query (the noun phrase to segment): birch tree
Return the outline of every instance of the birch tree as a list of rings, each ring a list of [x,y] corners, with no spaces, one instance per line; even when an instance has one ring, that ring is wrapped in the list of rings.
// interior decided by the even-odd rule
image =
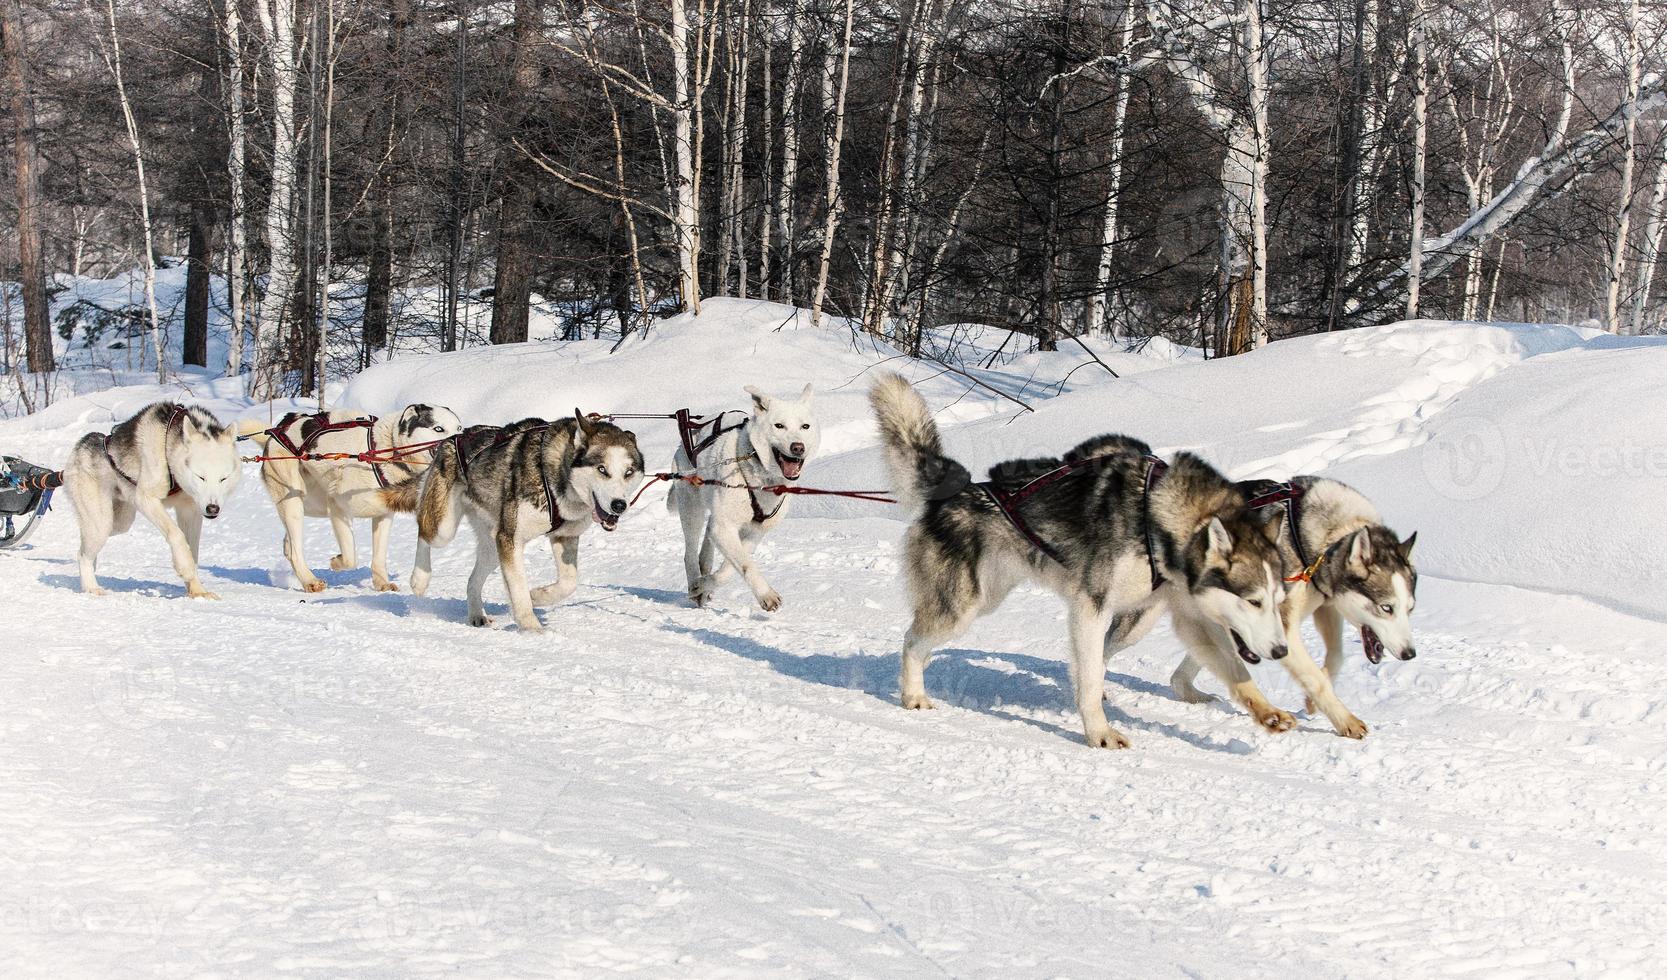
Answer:
[[[854,0],[846,0],[843,29],[838,50],[837,86],[833,82],[833,72],[825,71],[825,102],[829,111],[830,124],[827,144],[825,206],[824,222],[820,242],[820,255],[811,308],[811,327],[820,326],[835,235],[838,225],[840,206],[840,160],[844,134],[846,97],[849,85],[850,50],[854,19]],[[833,57],[831,46],[827,58],[831,65]]]
[[[14,183],[17,200],[17,232],[26,355],[29,372],[41,373],[53,371],[55,365],[50,327],[39,213],[42,203],[34,118],[29,91],[26,46],[20,0],[0,0],[0,30],[14,139]],[[9,341],[10,322],[8,316],[5,327]]]
[[[245,174],[244,66],[240,0],[224,0],[223,44],[226,63],[225,82],[228,143],[227,168],[229,203],[227,263],[228,267],[227,291],[230,332],[225,375],[230,378],[240,377],[243,369],[245,328],[243,303],[246,295],[245,277],[248,266],[246,233]]]
[[[263,228],[269,255],[267,283],[256,317],[253,337],[255,364],[250,393],[259,399],[273,396],[281,367],[277,345],[281,344],[289,308],[294,299],[298,271],[294,219],[299,163],[298,140],[294,113],[295,97],[299,81],[300,61],[296,47],[294,0],[258,0],[256,5],[270,69],[272,129],[271,184]]]
[[[1638,0],[1632,0],[1627,11],[1625,86],[1624,102],[1631,110],[1625,114],[1621,167],[1621,176],[1611,253],[1609,259],[1603,322],[1607,330],[1618,331],[1621,327],[1620,306],[1630,228],[1637,142],[1637,110],[1642,59]]]
[[[1090,302],[1086,330],[1092,336],[1103,333],[1107,324],[1107,307],[1118,240],[1126,121],[1132,80],[1126,72],[1116,76],[1117,91],[1112,103],[1108,151],[1109,161],[1106,198],[1101,223],[1100,242],[1093,295]],[[1126,56],[1134,44],[1135,10],[1132,1],[1121,14],[1118,33],[1118,50]],[[1118,332],[1117,324],[1111,324],[1111,333],[1115,339]]]
[[[129,148],[133,156],[139,203],[144,253],[142,266],[144,292],[149,318],[149,331],[153,355],[155,359],[158,385],[167,382],[167,365],[155,289],[156,281],[154,239],[142,141],[123,73],[122,53],[114,0],[106,0],[105,13],[109,34],[108,39],[97,36],[99,52],[114,82]]]
[[[1411,45],[1413,54],[1412,82],[1413,90],[1413,171],[1410,191],[1411,207],[1408,259],[1406,265],[1407,292],[1406,317],[1415,320],[1419,315],[1424,253],[1426,173],[1428,140],[1428,20],[1426,0],[1413,0]]]
[[[1657,151],[1659,156],[1637,265],[1630,322],[1630,333],[1641,334],[1645,332],[1645,320],[1654,274],[1661,260],[1664,232],[1667,232],[1667,122],[1660,126]]]

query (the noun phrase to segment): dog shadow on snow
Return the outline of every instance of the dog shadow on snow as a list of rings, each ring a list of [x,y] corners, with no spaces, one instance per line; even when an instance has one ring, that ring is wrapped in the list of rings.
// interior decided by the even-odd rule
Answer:
[[[929,694],[937,704],[959,707],[1002,720],[1021,722],[1081,744],[1081,731],[1006,711],[1008,707],[1044,711],[1073,710],[1068,666],[1063,662],[1016,654],[949,648],[936,651],[926,675]],[[667,623],[662,628],[739,657],[760,662],[787,676],[835,688],[861,691],[892,707],[896,707],[900,653],[839,655],[797,655],[749,638],[710,629]],[[1238,755],[1252,751],[1248,743],[1236,738],[1218,739],[1190,732],[1174,725],[1139,719],[1108,702],[1107,717],[1113,725],[1175,738],[1204,750]],[[1124,674],[1110,673],[1107,680],[1114,687],[1177,701],[1167,687]],[[1225,710],[1219,701],[1215,710]]]

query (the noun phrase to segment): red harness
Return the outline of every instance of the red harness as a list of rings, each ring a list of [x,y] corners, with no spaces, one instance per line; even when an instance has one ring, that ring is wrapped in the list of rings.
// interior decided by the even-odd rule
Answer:
[[[1092,456],[1063,464],[1035,478],[1016,490],[1006,491],[991,482],[976,483],[1014,528],[1035,547],[1057,563],[1065,564],[1063,557],[1027,524],[1018,508],[1027,499],[1049,486],[1087,467],[1104,461],[1110,457]],[[1153,589],[1160,587],[1165,581],[1157,562],[1150,510],[1151,491],[1167,470],[1169,464],[1155,456],[1148,456],[1146,473],[1143,483],[1143,510],[1144,536]]]
[[[366,456],[373,456],[377,451],[374,434],[374,427],[377,421],[375,416],[334,421],[325,420],[304,437],[300,445],[294,442],[286,430],[297,421],[318,418],[324,413],[311,414],[292,412],[285,415],[274,427],[268,429],[263,432],[276,441],[294,457],[304,459],[316,445],[320,438],[328,433],[362,428],[366,431],[367,445]],[[372,459],[367,461],[380,488],[387,489],[390,485],[381,468],[381,463]]]

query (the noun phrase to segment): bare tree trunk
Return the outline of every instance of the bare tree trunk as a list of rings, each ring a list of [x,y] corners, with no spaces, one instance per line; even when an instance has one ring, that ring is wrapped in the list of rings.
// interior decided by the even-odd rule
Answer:
[[[760,110],[762,145],[759,186],[760,219],[758,228],[759,248],[758,284],[760,299],[769,300],[774,294],[772,288],[772,234],[776,218],[773,208],[775,199],[771,185],[771,175],[774,162],[774,145],[773,36],[769,29],[770,3],[766,0],[760,0],[761,79],[761,92],[763,103]]]
[[[840,178],[839,167],[845,120],[845,107],[849,78],[850,48],[854,17],[854,0],[846,0],[843,32],[841,36],[837,92],[831,111],[831,130],[828,141],[826,191],[826,210],[822,235],[818,273],[811,306],[811,326],[820,326],[834,239],[840,210],[839,193]]]
[[[1662,253],[1663,235],[1667,225],[1667,123],[1663,123],[1659,143],[1660,159],[1658,163],[1638,261],[1631,316],[1631,334],[1643,334],[1645,327],[1645,317],[1654,274]]]
[[[300,67],[294,39],[295,13],[294,0],[261,0],[257,5],[271,63],[271,110],[273,122],[273,143],[270,191],[264,229],[270,257],[267,286],[255,321],[255,369],[250,391],[256,398],[270,398],[276,389],[281,362],[277,346],[284,341],[284,329],[294,301],[298,274],[294,213],[298,167],[298,135],[295,127],[294,104]]]
[[[328,377],[329,334],[331,325],[331,304],[333,249],[332,220],[333,216],[332,179],[334,84],[338,46],[336,33],[335,0],[325,0],[324,49],[319,53],[325,57],[325,75],[321,151],[322,208],[321,215],[322,248],[320,300],[316,341],[316,363],[315,374],[316,392],[320,411],[326,410],[326,392]]]
[[[782,162],[778,185],[776,206],[781,254],[779,299],[788,304],[796,303],[798,296],[795,287],[796,247],[795,230],[797,201],[796,190],[800,141],[798,119],[799,91],[803,75],[804,33],[801,19],[806,15],[805,0],[790,0],[788,35],[788,63],[783,82],[781,128],[782,132]]]
[[[230,208],[228,224],[228,270],[227,289],[230,329],[226,377],[238,377],[242,373],[244,354],[244,304],[248,263],[246,234],[244,105],[243,98],[244,70],[239,0],[224,0],[224,39],[227,62],[226,82],[228,130],[228,149],[227,168]]]
[[[1341,144],[1334,185],[1336,200],[1328,282],[1329,299],[1326,326],[1327,331],[1340,329],[1343,325],[1345,294],[1352,269],[1351,260],[1356,253],[1355,234],[1361,212],[1364,146],[1366,127],[1366,103],[1369,98],[1367,55],[1369,10],[1375,12],[1375,0],[1354,0],[1354,19],[1348,77],[1349,87],[1342,105]]]
[[[108,46],[100,38],[99,50],[114,81],[130,148],[134,158],[144,244],[144,291],[149,314],[151,343],[156,365],[158,384],[166,384],[167,367],[155,290],[155,252],[143,150],[137,123],[128,94],[122,68],[120,40],[113,0],[106,0],[106,15],[109,32]]]
[[[22,19],[21,0],[4,0],[0,12],[0,31],[3,35],[3,50],[14,135],[14,171],[18,210],[17,232],[23,306],[24,335],[28,370],[35,373],[50,372],[55,366],[51,335],[39,213],[42,203],[33,112],[28,88],[27,49]]]
[[[536,197],[536,185],[527,158],[506,142],[500,152],[498,168],[501,184],[496,265],[490,336],[492,344],[519,343],[528,339],[533,258],[532,212]],[[512,63],[511,84],[503,102],[513,115],[508,128],[517,135],[523,133],[532,109],[530,102],[539,75],[534,50],[542,20],[542,4],[533,0],[516,0],[511,55]]]
[[[1413,0],[1412,26],[1413,70],[1413,124],[1414,128],[1413,169],[1411,192],[1411,224],[1409,236],[1406,317],[1411,320],[1418,317],[1423,272],[1426,172],[1428,137],[1428,32],[1426,0]]]
[[[1267,60],[1259,0],[1244,0],[1248,90],[1254,152],[1251,175],[1251,266],[1252,298],[1250,347],[1263,347],[1269,340],[1267,278],[1267,262],[1266,181],[1271,152],[1268,111],[1269,91],[1267,79]]]
[[[376,185],[371,198],[371,240],[369,248],[366,293],[361,328],[361,366],[369,367],[375,353],[387,346],[391,309],[394,215],[396,194],[394,157],[405,125],[406,105],[404,86],[397,83],[389,86],[383,155],[383,170],[375,176]],[[408,0],[396,0],[389,7],[388,43],[388,63],[403,66],[406,56],[406,38],[409,20]]]
[[[1616,226],[1608,269],[1608,280],[1604,310],[1604,328],[1618,333],[1622,326],[1620,315],[1622,281],[1625,277],[1625,266],[1630,227],[1636,165],[1637,133],[1637,114],[1634,110],[1625,117],[1621,181],[1616,216]],[[1638,0],[1631,0],[1628,10],[1627,67],[1624,102],[1635,107],[1638,99],[1641,69],[1639,6]]]
[[[187,275],[182,346],[182,363],[199,366],[207,366],[207,342],[212,262],[211,241],[214,214],[206,201],[199,200],[193,203],[188,238]]]
[[[1113,102],[1109,148],[1110,161],[1107,179],[1107,195],[1103,213],[1094,294],[1090,303],[1086,333],[1092,336],[1101,334],[1107,326],[1107,306],[1119,229],[1122,173],[1125,142],[1125,128],[1131,86],[1129,74],[1120,73],[1117,79],[1118,90]],[[1119,52],[1127,54],[1132,46],[1135,21],[1135,11],[1132,0],[1122,17],[1118,35]],[[1118,329],[1114,323],[1111,330],[1114,339],[1118,334]]]
[[[678,278],[682,309],[698,315],[700,302],[700,287],[698,275],[699,217],[696,199],[694,123],[695,107],[691,89],[689,40],[691,31],[685,0],[670,0],[670,46],[672,54],[675,176],[672,206],[674,231],[678,253]]]
[[[465,113],[468,73],[468,58],[467,49],[469,25],[467,0],[459,3],[456,31],[453,132],[451,142],[451,197],[449,208],[444,321],[442,325],[441,350],[450,351],[458,349],[460,335],[458,320],[460,282],[462,278],[462,252],[465,229],[464,174],[466,162],[466,126]]]

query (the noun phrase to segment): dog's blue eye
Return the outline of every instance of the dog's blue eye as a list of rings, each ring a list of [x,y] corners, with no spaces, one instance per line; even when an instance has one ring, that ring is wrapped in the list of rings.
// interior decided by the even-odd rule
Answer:
[[[1393,606],[1389,604],[1380,604],[1378,609],[1386,615],[1392,615],[1394,611]]]
[[[438,434],[446,431],[444,427],[440,426],[435,426],[433,429],[434,432]]]

